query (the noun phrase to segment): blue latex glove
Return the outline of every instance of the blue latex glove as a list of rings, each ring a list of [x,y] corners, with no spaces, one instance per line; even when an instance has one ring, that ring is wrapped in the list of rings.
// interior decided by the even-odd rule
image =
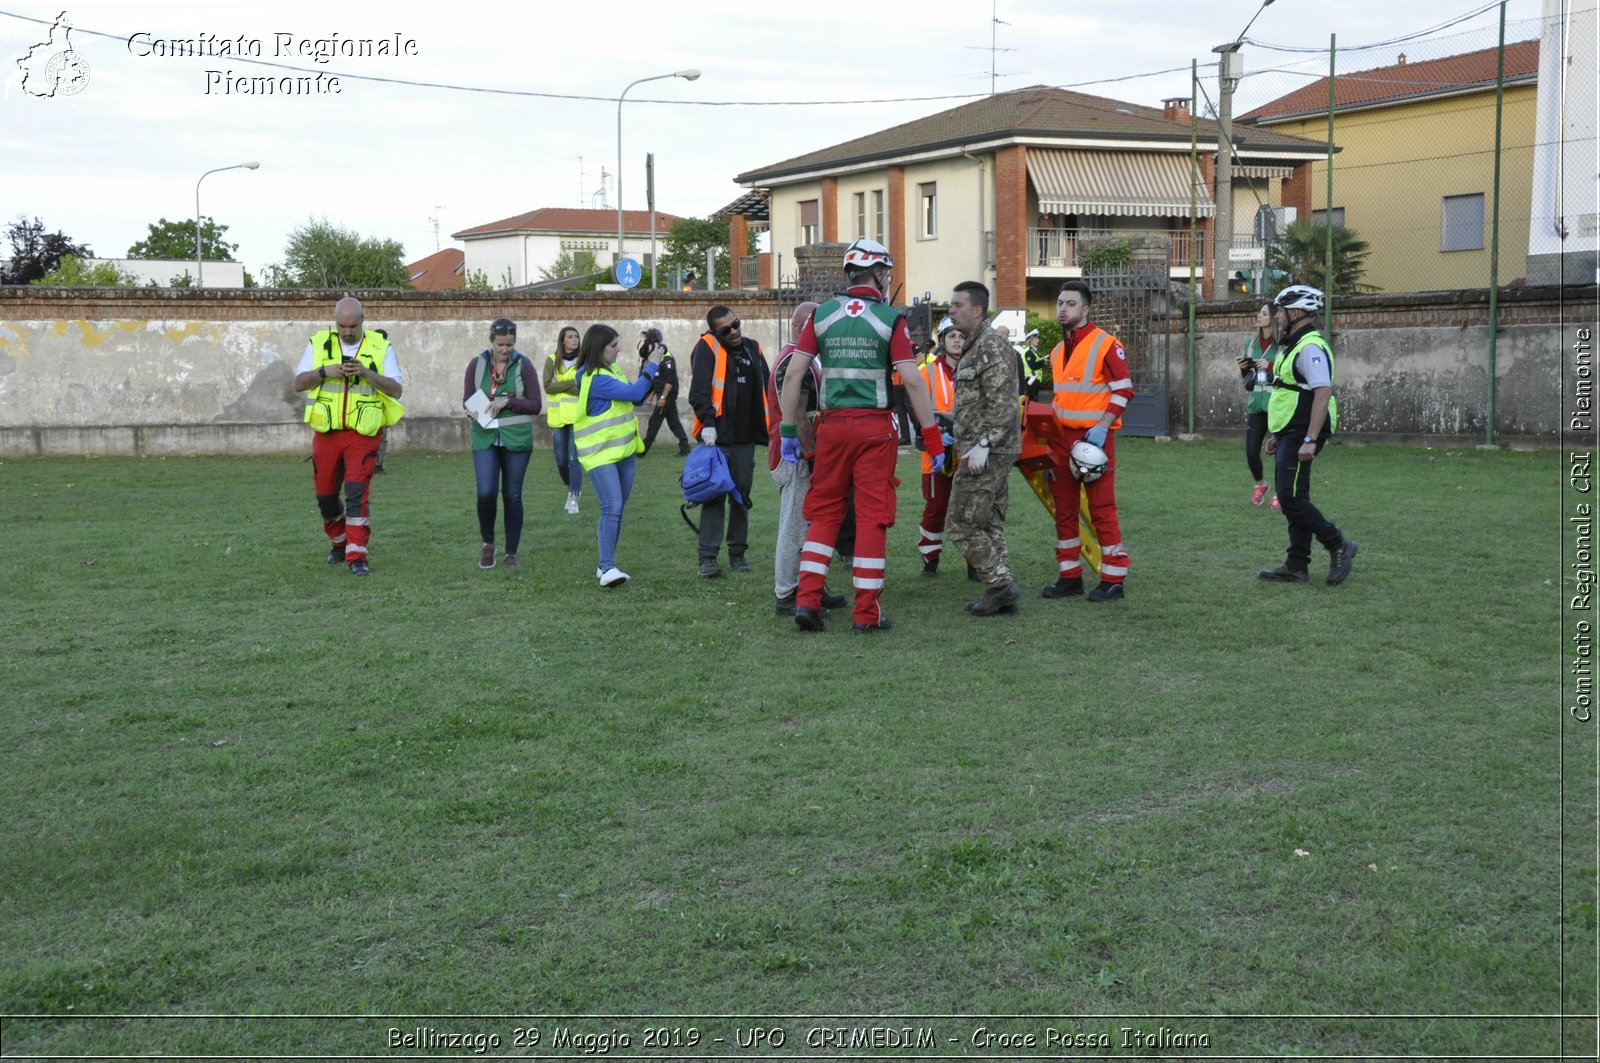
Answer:
[[[1107,436],[1107,429],[1101,425],[1097,424],[1086,431],[1084,438],[1087,442],[1096,447],[1103,448],[1106,442]]]
[[[943,468],[945,463],[946,457],[945,453],[942,452],[931,459],[931,473],[936,474],[940,472]]]
[[[944,445],[947,449],[953,447],[954,441],[953,435],[948,432],[941,432],[941,439]]]
[[[782,462],[799,463],[802,451],[800,440],[796,437],[789,437],[780,439],[780,453]]]

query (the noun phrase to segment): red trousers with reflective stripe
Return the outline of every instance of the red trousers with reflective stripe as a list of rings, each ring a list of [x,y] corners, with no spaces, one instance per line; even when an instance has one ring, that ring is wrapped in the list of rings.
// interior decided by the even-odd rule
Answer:
[[[1053,465],[1051,492],[1055,504],[1058,574],[1061,578],[1082,578],[1081,560],[1079,481],[1071,474],[1069,458],[1071,446],[1084,437],[1086,429],[1063,428],[1062,434],[1053,441],[1050,454]],[[1128,568],[1128,557],[1122,543],[1114,489],[1116,467],[1115,432],[1109,432],[1103,449],[1110,460],[1107,470],[1099,479],[1082,486],[1089,503],[1091,521],[1101,548],[1101,580],[1110,583],[1120,583],[1125,579]]]
[[[797,605],[819,610],[827,571],[842,520],[853,496],[857,529],[853,562],[854,623],[876,625],[881,617],[880,600],[884,580],[887,531],[895,522],[898,433],[888,410],[841,410],[824,412],[817,425],[813,474],[803,513],[809,524],[802,550]]]
[[[952,488],[952,478],[941,471],[922,475],[922,493],[925,503],[919,527],[918,548],[924,562],[937,562],[941,555],[944,531]],[[955,455],[947,455],[947,461]]]
[[[320,501],[330,499],[337,503],[342,487],[346,502],[338,516],[328,517],[329,506],[323,507],[324,530],[334,545],[344,544],[347,562],[366,559],[370,532],[369,519],[370,485],[382,435],[370,437],[349,429],[313,434],[314,490]]]

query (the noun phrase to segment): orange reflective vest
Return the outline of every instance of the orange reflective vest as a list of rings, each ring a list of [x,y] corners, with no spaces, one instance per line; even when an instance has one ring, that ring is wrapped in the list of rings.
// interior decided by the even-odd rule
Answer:
[[[711,388],[713,405],[717,415],[720,419],[724,406],[724,391],[726,378],[727,358],[726,350],[709,331],[701,336],[701,340],[705,342],[714,355],[715,361]],[[704,426],[696,413],[690,433],[691,437],[697,437]]]
[[[1053,381],[1053,404],[1056,417],[1061,424],[1070,428],[1088,428],[1097,424],[1110,405],[1114,384],[1127,387],[1127,380],[1111,380],[1105,369],[1105,354],[1117,344],[1116,338],[1096,326],[1077,339],[1069,356],[1066,352],[1064,341],[1056,345],[1050,356]],[[1120,429],[1122,422],[1120,412],[1110,429]]]
[[[949,415],[953,412],[954,390],[953,370],[944,360],[936,357],[921,367],[920,371],[927,385],[934,412]],[[922,474],[927,475],[932,473],[932,460],[925,451],[921,454]],[[946,459],[953,458],[953,454]]]

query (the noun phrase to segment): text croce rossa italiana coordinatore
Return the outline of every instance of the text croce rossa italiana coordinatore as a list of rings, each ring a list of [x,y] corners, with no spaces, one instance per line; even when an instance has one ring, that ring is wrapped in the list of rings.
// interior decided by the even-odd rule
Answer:
[[[128,52],[139,57],[178,58],[228,58],[298,60],[324,65],[336,59],[388,58],[418,56],[419,42],[398,32],[383,37],[345,37],[335,33],[322,37],[308,37],[280,31],[267,38],[247,36],[224,37],[209,33],[187,38],[162,38],[143,30],[127,38]],[[276,76],[243,76],[229,70],[209,69],[205,71],[205,94],[287,95],[334,94],[342,92],[339,76],[326,73]]]

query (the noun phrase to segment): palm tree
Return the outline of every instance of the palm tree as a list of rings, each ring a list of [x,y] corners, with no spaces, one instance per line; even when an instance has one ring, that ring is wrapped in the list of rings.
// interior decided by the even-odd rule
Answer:
[[[1282,237],[1273,242],[1268,251],[1268,267],[1288,276],[1287,284],[1306,284],[1320,288],[1327,287],[1325,257],[1327,252],[1328,230],[1325,225],[1304,221],[1296,221],[1288,225]],[[1332,233],[1332,294],[1347,294],[1377,290],[1374,286],[1362,282],[1371,246],[1351,229],[1335,224]]]

